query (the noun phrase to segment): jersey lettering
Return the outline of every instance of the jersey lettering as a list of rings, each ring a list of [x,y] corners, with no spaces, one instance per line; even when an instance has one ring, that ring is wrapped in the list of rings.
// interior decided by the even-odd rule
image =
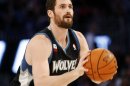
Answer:
[[[77,59],[75,60],[63,60],[53,61],[53,73],[56,72],[57,74],[57,71],[61,71],[65,70],[69,71],[75,69],[76,67]]]

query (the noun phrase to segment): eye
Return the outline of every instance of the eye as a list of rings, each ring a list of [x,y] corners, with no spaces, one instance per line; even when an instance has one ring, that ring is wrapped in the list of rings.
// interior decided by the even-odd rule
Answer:
[[[64,9],[65,7],[65,5],[61,5],[60,8]]]
[[[73,6],[71,5],[69,5],[69,8],[73,9]]]

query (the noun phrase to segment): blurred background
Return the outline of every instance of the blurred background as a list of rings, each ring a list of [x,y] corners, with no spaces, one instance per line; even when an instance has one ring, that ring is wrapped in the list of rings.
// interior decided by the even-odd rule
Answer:
[[[118,62],[118,72],[114,79],[105,83],[97,85],[100,86],[130,86],[130,81],[129,83],[130,77],[130,28],[130,0],[72,0],[74,7],[75,14],[74,19],[74,23],[73,27],[74,29],[82,32],[86,38],[88,42],[90,49],[94,49],[95,48],[100,47],[108,49],[112,51],[116,57]],[[24,51],[29,40],[35,33],[41,30],[49,24],[47,14],[46,16],[46,11],[45,4],[46,0],[0,0],[0,86],[9,86],[9,83],[13,78],[16,75],[17,69],[19,65],[24,54]],[[85,83],[88,81],[82,82],[83,84],[80,86],[97,86],[91,82]]]

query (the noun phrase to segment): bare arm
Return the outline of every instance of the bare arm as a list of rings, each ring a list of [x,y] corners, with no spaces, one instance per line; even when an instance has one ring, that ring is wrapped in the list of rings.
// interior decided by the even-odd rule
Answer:
[[[28,46],[28,48],[26,52],[26,53],[30,53],[32,67],[33,71],[32,69],[34,81],[35,86],[65,86],[72,82],[72,81],[76,80],[76,79],[84,74],[84,71],[87,71],[83,68],[83,64],[88,60],[83,60],[86,58],[82,58],[79,63],[76,69],[58,76],[50,76],[49,74],[49,70],[48,57],[50,56],[52,48],[51,43],[49,40],[49,39],[42,35],[37,35],[39,36],[34,37],[30,42]]]
[[[87,56],[90,52],[87,42],[85,38],[81,32],[75,31],[80,43],[80,58],[82,58],[83,56],[83,58]]]

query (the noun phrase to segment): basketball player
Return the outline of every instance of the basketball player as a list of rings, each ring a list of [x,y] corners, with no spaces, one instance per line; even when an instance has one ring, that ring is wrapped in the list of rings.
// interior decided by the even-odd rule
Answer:
[[[71,0],[47,0],[46,4],[47,12],[48,15],[50,20],[50,25],[43,30],[36,34],[30,41],[27,46],[25,53],[25,55],[22,61],[17,78],[18,82],[16,86],[20,85],[21,86],[34,86],[32,85],[39,86],[78,86],[77,82],[76,80],[86,72],[90,70],[84,68],[83,65],[89,60],[85,57],[89,54],[89,50],[88,45],[84,37],[80,32],[70,29],[73,23],[73,6]]]

